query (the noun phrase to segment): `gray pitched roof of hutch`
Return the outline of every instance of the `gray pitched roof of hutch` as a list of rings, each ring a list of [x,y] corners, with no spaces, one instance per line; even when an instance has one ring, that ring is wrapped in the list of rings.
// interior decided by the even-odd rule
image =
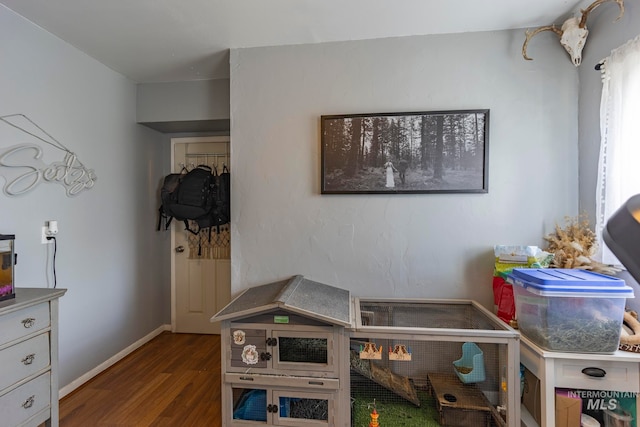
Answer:
[[[280,308],[332,324],[346,326],[351,326],[351,310],[350,293],[346,290],[307,279],[300,275],[296,275],[289,279],[275,282],[247,289],[233,300],[224,308],[212,317],[211,321],[235,319]]]

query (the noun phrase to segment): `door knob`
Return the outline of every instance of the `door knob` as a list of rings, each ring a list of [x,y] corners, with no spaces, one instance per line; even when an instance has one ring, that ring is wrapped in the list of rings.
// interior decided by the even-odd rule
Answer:
[[[260,353],[260,360],[263,361],[267,361],[271,360],[272,356],[269,352],[264,352]]]
[[[185,251],[185,247],[182,245],[175,247],[175,251],[178,253],[183,253]]]

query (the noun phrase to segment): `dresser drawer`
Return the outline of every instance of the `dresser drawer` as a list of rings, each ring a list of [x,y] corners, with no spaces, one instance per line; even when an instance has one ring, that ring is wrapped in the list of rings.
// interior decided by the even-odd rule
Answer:
[[[49,303],[45,302],[40,304],[25,308],[25,309],[10,313],[4,316],[0,317],[0,346],[8,342],[14,341],[19,338],[46,328],[50,326],[50,320]]]
[[[2,418],[1,422],[3,426],[15,426],[20,424],[44,409],[50,407],[50,374],[46,373],[0,397],[0,412]]]
[[[30,339],[6,348],[0,351],[0,390],[1,390],[48,367],[50,363],[49,338],[49,333],[44,333]]]
[[[625,362],[589,360],[555,360],[555,383],[556,387],[565,388],[575,388],[595,390],[623,391],[632,392],[640,392],[640,376],[638,363],[630,362]],[[604,377],[598,377],[586,374],[589,370],[604,373]]]

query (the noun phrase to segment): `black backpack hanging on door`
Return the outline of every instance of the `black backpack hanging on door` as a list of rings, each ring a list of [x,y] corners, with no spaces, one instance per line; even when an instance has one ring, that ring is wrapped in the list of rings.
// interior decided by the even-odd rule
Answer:
[[[173,173],[164,177],[162,186],[160,192],[161,206],[160,204],[157,228],[158,232],[161,228],[164,219],[164,226],[165,230],[168,229],[173,218],[172,212],[172,208],[177,202],[177,189],[182,179],[187,173],[182,172],[180,173]]]
[[[220,231],[219,226],[230,222],[230,174],[226,165],[223,165],[223,172],[216,176],[215,202],[214,213],[214,220],[215,224],[218,228],[218,232]]]
[[[200,165],[186,173],[172,174],[165,177],[161,191],[162,204],[160,208],[160,215],[158,225],[160,231],[162,219],[165,218],[165,228],[167,230],[173,218],[184,221],[186,229],[196,235],[199,231],[191,230],[189,226],[189,220],[194,220],[200,228],[208,227],[209,217],[215,204],[215,198],[214,191],[215,187],[214,176],[210,167],[205,165]]]
[[[230,221],[230,172],[225,164],[223,167],[223,173],[219,174],[218,187],[219,185],[218,195],[219,203],[224,216],[229,223]]]
[[[213,176],[212,193],[213,205],[209,213],[206,217],[202,218],[199,224],[199,228],[209,228],[209,233],[211,233],[211,228],[216,227],[216,231],[220,233],[220,226],[221,226],[230,222],[229,200],[230,180],[230,175],[226,166],[223,167],[223,173],[218,175],[216,167],[213,170]]]

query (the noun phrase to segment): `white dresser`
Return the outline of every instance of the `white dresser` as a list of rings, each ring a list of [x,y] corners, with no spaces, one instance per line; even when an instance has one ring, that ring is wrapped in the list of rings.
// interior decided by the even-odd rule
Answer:
[[[66,289],[16,288],[16,298],[0,302],[0,424],[7,427],[20,426],[38,426],[44,422],[48,426],[58,426],[59,413],[58,408],[58,298],[64,295]]]

